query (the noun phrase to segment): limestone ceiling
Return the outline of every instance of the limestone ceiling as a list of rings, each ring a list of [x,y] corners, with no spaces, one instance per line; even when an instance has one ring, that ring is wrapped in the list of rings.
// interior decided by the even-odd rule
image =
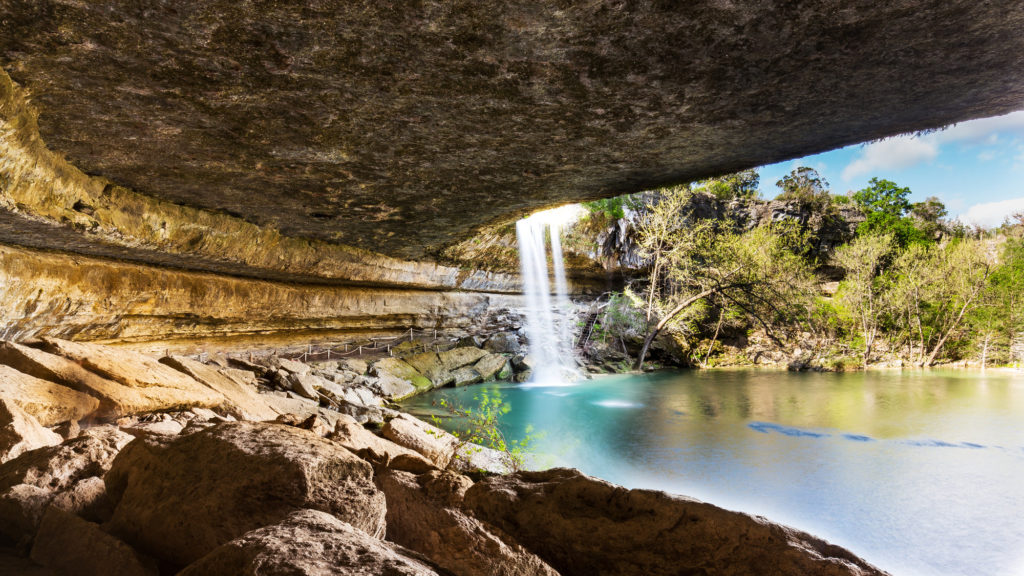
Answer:
[[[0,0],[0,66],[27,92],[45,145],[83,171],[159,200],[229,215],[296,237],[345,244],[404,258],[421,258],[469,235],[479,226],[552,204],[618,194],[768,163],[870,139],[1024,108],[1024,3],[1014,0],[812,0],[805,2],[741,1],[414,1],[90,0]]]

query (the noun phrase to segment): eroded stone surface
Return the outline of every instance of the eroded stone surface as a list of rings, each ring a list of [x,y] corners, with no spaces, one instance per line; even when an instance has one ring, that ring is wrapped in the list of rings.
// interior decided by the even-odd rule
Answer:
[[[726,510],[699,501],[648,490],[629,490],[569,469],[556,469],[540,472],[526,472],[489,478],[477,483],[465,493],[464,506],[478,518],[503,529],[565,576],[646,574],[650,576],[688,574],[745,575],[810,574],[825,576],[879,576],[886,574],[846,550],[799,531],[756,517]]]
[[[94,398],[65,386],[22,373],[7,366],[0,365],[0,397],[15,403],[38,420],[43,426],[51,426],[64,422],[81,419],[89,415],[99,406],[99,402]]]
[[[35,418],[26,412],[17,404],[9,400],[0,398],[0,464],[12,459],[23,453],[38,448],[60,444],[63,439],[60,435],[41,426]]]
[[[373,536],[384,534],[384,496],[373,487],[371,467],[342,447],[305,430],[272,423],[225,423],[172,441],[149,438],[135,441],[119,456],[105,479],[108,492],[117,505],[109,526],[110,532],[151,555],[183,567],[223,544],[254,529],[276,523],[297,509],[312,508],[326,511]]]
[[[292,513],[280,523],[252,531],[219,547],[181,572],[179,576],[222,576],[228,574],[246,574],[254,576],[325,576],[331,574],[342,574],[348,576],[451,576],[438,573],[430,564],[416,555],[393,544],[376,539],[329,514],[314,510],[303,510]]]
[[[772,162],[869,139],[1012,110],[1024,103],[1024,82],[1018,74],[1024,53],[1024,6],[1007,0],[991,3],[928,0],[779,3],[587,3],[529,2],[434,4],[247,4],[223,0],[141,6],[122,0],[79,3],[48,1],[5,3],[0,11],[7,32],[0,41],[0,64],[33,94],[44,140],[82,169],[159,198],[240,216],[294,236],[334,241],[415,257],[468,234],[476,226],[545,205],[626,192]]]
[[[62,574],[73,574],[77,576],[158,576],[156,562],[139,554],[125,543],[105,532],[96,524],[84,520],[72,514],[50,506],[44,515],[31,551],[32,560],[43,566],[53,569]]]

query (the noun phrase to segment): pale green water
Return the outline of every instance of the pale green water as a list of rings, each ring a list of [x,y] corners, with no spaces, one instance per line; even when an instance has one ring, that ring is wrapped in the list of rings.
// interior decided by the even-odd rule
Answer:
[[[562,387],[537,387],[497,384],[442,390],[408,401],[405,407],[415,413],[431,413],[431,402],[443,395],[469,406],[484,389],[497,390],[512,409],[501,421],[507,434],[520,437],[528,423],[545,435],[534,447],[542,466],[570,466],[626,486],[652,488],[696,497],[730,509],[760,514],[840,544],[896,575],[923,576],[944,575],[1024,575],[1024,376],[995,373],[945,372],[879,372],[836,374],[802,374],[755,371],[691,371],[602,378]]]

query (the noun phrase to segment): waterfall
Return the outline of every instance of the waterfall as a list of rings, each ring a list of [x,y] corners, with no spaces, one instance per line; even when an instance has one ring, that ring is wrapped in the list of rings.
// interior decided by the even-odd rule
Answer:
[[[517,222],[516,227],[524,294],[526,298],[526,327],[530,353],[534,364],[532,382],[542,384],[559,384],[571,379],[576,367],[573,359],[570,305],[560,235],[562,226],[576,217],[579,208],[570,206],[538,213]],[[552,271],[549,276],[546,237],[550,237]],[[552,299],[551,275],[554,279],[554,295]]]

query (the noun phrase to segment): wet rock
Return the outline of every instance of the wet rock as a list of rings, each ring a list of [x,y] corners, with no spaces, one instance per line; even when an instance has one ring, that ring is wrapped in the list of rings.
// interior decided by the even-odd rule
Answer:
[[[256,528],[277,523],[297,509],[311,508],[325,511],[376,537],[384,533],[384,498],[373,485],[371,467],[343,447],[307,431],[274,423],[234,422],[220,425],[166,442],[148,438],[132,442],[117,459],[105,479],[108,492],[117,506],[108,527],[110,532],[159,559],[184,567],[221,545]]]
[[[118,452],[132,440],[131,436],[110,426],[88,428],[77,437],[56,446],[47,447],[24,453],[12,460],[0,465],[0,519],[0,533],[16,541],[26,541],[32,538],[47,506],[52,505],[90,520],[104,521],[110,507],[101,478],[107,471]]]
[[[438,353],[438,358],[442,366],[449,371],[453,371],[461,367],[471,365],[487,355],[487,352],[477,347],[459,347]]]
[[[486,381],[495,378],[501,378],[503,375],[507,377],[510,371],[508,359],[504,356],[500,354],[489,354],[483,357],[473,365],[473,369],[478,373],[483,381]]]
[[[457,387],[479,383],[483,381],[482,375],[474,368],[470,366],[465,366],[452,371],[453,385]]]
[[[438,565],[461,576],[557,576],[556,572],[539,558],[515,543],[505,541],[491,528],[457,508],[462,496],[472,483],[467,477],[450,472],[433,471],[417,476],[407,472],[388,470],[377,476],[377,484],[386,496],[388,505],[387,524],[387,539],[421,553]]]
[[[156,561],[137,552],[125,543],[100,529],[98,525],[50,506],[44,514],[31,551],[31,559],[41,565],[52,569],[60,573],[78,576],[158,576]]]
[[[431,382],[435,388],[444,386],[454,381],[450,371],[444,366],[436,352],[425,352],[405,357],[402,359]]]
[[[260,398],[255,388],[255,377],[253,373],[241,370],[223,369],[219,370],[186,357],[172,356],[161,358],[160,362],[190,376],[199,382],[224,396],[228,401],[223,408],[238,419],[262,421],[275,419],[278,414]]]
[[[45,350],[77,362],[87,369],[130,388],[137,389],[146,397],[157,401],[160,407],[155,409],[186,409],[193,406],[216,407],[224,402],[224,396],[201,384],[191,377],[142,354],[117,348],[48,338],[43,340]]]
[[[6,462],[24,453],[41,447],[59,445],[62,441],[62,436],[45,428],[32,416],[20,408],[18,404],[6,399],[0,399],[0,463]]]
[[[0,365],[0,397],[19,405],[24,411],[30,414],[43,426],[51,426],[73,420],[79,420],[95,411],[100,404],[95,398],[64,386],[25,374],[7,366]]]
[[[517,335],[512,332],[501,332],[490,336],[484,344],[483,349],[492,353],[496,353],[519,354],[522,349]]]
[[[760,518],[726,510],[698,501],[651,490],[630,490],[566,469],[554,469],[542,472],[526,472],[489,478],[477,483],[465,493],[464,505],[476,518],[501,528],[565,576],[712,574],[720,575],[779,574],[811,574],[824,576],[883,575],[881,571],[847,551],[802,532]]]
[[[396,358],[385,358],[375,362],[370,371],[376,376],[380,377],[391,376],[408,381],[418,388],[423,389],[430,389],[432,386],[430,379],[426,377],[415,368],[403,360]]]
[[[255,576],[325,576],[331,574],[350,576],[438,576],[438,572],[426,561],[415,554],[391,543],[376,539],[329,514],[314,510],[302,510],[294,512],[277,524],[254,530],[219,547],[181,572],[178,576],[221,576],[231,574],[245,574]]]

